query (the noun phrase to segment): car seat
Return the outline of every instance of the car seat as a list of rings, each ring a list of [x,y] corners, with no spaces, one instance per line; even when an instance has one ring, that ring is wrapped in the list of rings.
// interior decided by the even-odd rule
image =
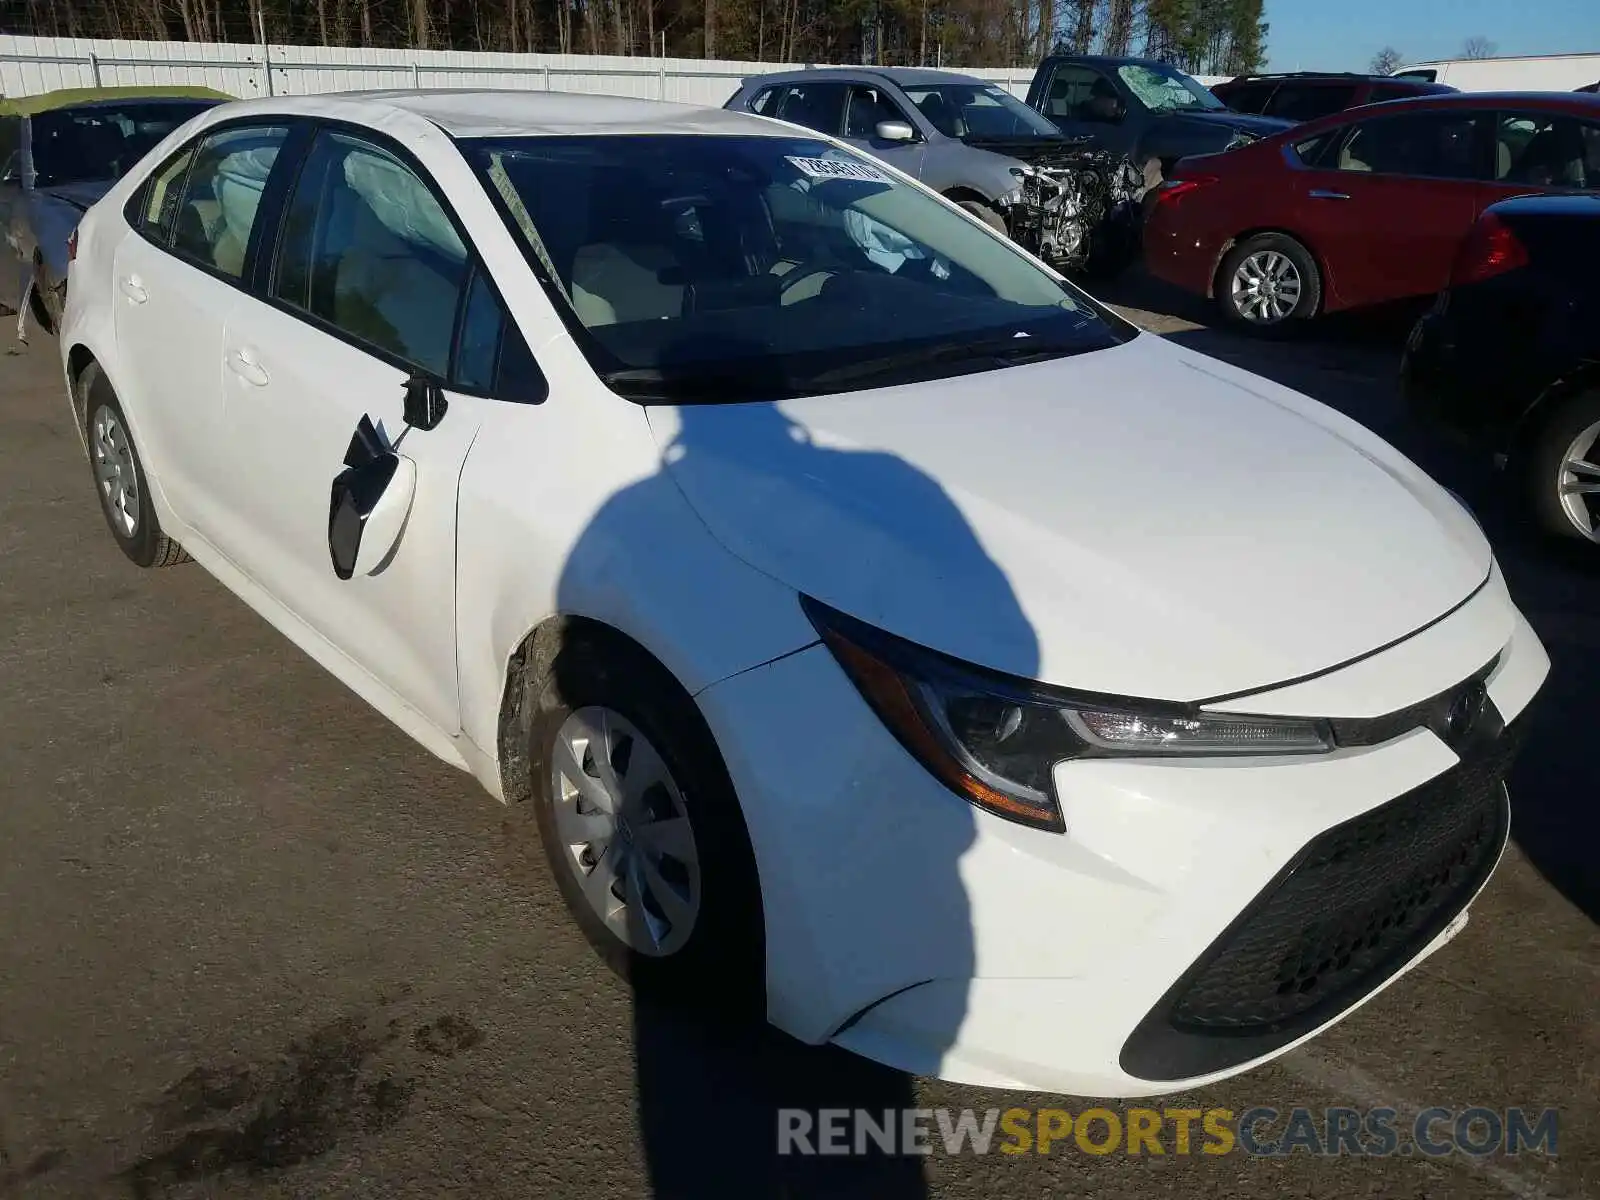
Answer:
[[[661,197],[636,177],[627,177],[595,186],[591,192],[587,241],[575,252],[571,280],[572,300],[578,316],[588,327],[681,316],[685,297],[681,260],[675,249],[671,219],[661,205]]]

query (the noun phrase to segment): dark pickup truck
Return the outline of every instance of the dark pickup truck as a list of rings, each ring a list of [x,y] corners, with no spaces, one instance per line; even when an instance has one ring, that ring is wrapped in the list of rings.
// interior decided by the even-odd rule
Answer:
[[[1130,157],[1152,183],[1156,166],[1163,175],[1176,160],[1185,156],[1217,152],[1291,128],[1292,122],[1231,111],[1201,84],[1172,65],[1148,59],[1077,55],[1053,55],[1045,58],[1035,73],[1026,102],[1054,122],[1066,134],[1090,139],[1094,147]]]

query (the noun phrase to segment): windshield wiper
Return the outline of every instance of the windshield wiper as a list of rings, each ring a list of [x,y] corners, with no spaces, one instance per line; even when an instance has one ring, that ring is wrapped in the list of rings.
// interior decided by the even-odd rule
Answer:
[[[1093,343],[1063,342],[1025,334],[966,341],[946,341],[848,364],[807,377],[801,389],[807,391],[831,390],[841,384],[864,382],[869,379],[886,377],[930,365],[988,360],[996,365],[1012,365],[1072,355],[1097,348]]]

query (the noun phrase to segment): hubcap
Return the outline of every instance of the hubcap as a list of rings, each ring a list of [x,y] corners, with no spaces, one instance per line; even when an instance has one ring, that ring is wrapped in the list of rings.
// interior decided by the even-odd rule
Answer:
[[[1600,458],[1595,452],[1596,443],[1600,440],[1600,422],[1596,422],[1581,432],[1567,448],[1559,468],[1557,484],[1561,504],[1567,518],[1580,534],[1591,541],[1600,542],[1600,526],[1596,520],[1596,505],[1600,500]]]
[[[1292,314],[1300,302],[1303,287],[1300,274],[1292,259],[1277,251],[1260,251],[1245,258],[1238,266],[1231,282],[1232,299],[1237,312],[1248,321],[1264,324],[1274,324],[1286,319]]]
[[[108,407],[98,408],[91,423],[90,440],[94,471],[98,482],[103,506],[114,527],[125,537],[132,537],[138,529],[140,501],[137,478],[129,438],[116,416]]]
[[[692,932],[700,904],[701,879],[695,842],[681,794],[660,754],[629,720],[607,707],[585,707],[568,716],[557,733],[552,766],[552,792],[561,856],[575,875],[587,903],[611,931],[635,952],[666,957],[682,948]]]

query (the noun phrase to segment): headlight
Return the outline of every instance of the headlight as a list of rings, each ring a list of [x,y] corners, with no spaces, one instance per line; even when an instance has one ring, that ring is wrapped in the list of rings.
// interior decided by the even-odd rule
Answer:
[[[805,596],[801,605],[837,661],[889,730],[931,773],[964,799],[1001,817],[1058,833],[1066,828],[1054,787],[1053,768],[1062,761],[1090,757],[1145,757],[1315,754],[1332,750],[1335,741],[1326,721],[1203,713],[1187,705],[1076,693],[980,669],[885,633]]]

